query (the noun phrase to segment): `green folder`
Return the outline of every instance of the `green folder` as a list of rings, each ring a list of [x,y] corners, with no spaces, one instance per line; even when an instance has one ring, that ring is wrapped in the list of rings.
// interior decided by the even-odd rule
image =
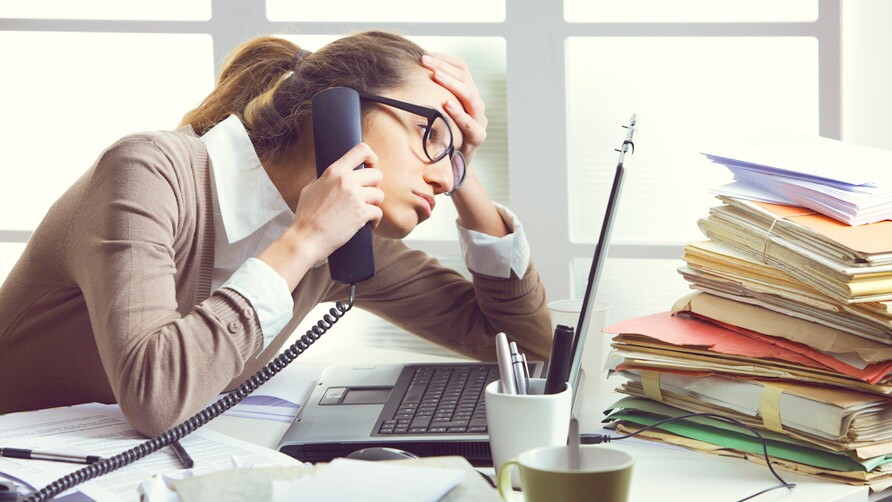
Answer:
[[[817,448],[810,444],[782,434],[765,430],[758,430],[765,439],[769,455],[782,459],[820,468],[846,472],[859,471],[868,472],[892,459],[887,455],[859,461],[854,459],[845,454]],[[764,451],[761,442],[755,434],[735,424],[710,417],[691,417],[660,425],[659,429],[684,437],[731,449],[762,455]],[[651,425],[671,417],[686,416],[689,412],[645,398],[626,397],[615,403],[609,410],[604,422],[623,420],[643,426]]]

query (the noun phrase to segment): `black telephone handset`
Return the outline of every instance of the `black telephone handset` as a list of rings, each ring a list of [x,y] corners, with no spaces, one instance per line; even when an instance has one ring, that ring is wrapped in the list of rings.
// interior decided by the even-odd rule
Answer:
[[[79,484],[122,467],[174,443],[231,408],[288,365],[327,331],[353,306],[355,283],[374,276],[374,266],[371,235],[371,227],[368,222],[358,233],[328,258],[332,279],[351,285],[348,303],[339,301],[305,334],[237,388],[179,425],[131,449],[95,463],[62,477],[29,496],[26,501],[45,501]],[[340,87],[328,89],[316,94],[312,99],[314,138],[318,175],[362,140],[359,94],[354,90]]]
[[[317,176],[321,176],[329,166],[362,141],[360,103],[359,93],[351,88],[335,87],[318,92],[312,99],[312,115]],[[374,276],[374,264],[372,246],[371,223],[366,223],[352,238],[329,257],[329,266],[332,279],[341,283],[352,284]],[[365,166],[361,164],[354,169],[361,169]]]

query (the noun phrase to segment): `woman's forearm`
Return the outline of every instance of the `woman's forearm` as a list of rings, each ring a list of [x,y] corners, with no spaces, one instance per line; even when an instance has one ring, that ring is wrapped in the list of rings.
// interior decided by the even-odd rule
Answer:
[[[470,171],[462,187],[451,196],[458,212],[458,223],[464,228],[487,234],[496,237],[502,237],[509,234],[511,230],[503,220],[490,197],[474,172]]]

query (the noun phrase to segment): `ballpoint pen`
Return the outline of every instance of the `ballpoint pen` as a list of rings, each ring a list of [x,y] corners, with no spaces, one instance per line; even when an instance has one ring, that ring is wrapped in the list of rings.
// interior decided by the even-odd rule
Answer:
[[[28,449],[12,448],[0,448],[0,456],[10,458],[29,459],[51,461],[86,464],[91,464],[104,459],[102,457],[93,455],[77,455],[37,451]]]
[[[511,362],[511,356],[507,337],[504,332],[498,332],[495,337],[496,347],[496,352],[499,369],[501,385],[501,392],[504,394],[517,394],[517,389],[513,369]]]
[[[530,375],[528,362],[525,353],[521,354],[523,366],[523,375],[526,388],[529,394],[532,390],[530,386]]]
[[[510,342],[509,346],[512,364],[517,390],[517,394],[524,395],[528,394],[528,389],[524,378],[523,367],[523,362],[521,354],[519,352],[516,342]]]
[[[182,446],[178,441],[173,441],[170,445],[174,452],[177,458],[183,467],[187,469],[194,467],[194,461],[188,453]]]

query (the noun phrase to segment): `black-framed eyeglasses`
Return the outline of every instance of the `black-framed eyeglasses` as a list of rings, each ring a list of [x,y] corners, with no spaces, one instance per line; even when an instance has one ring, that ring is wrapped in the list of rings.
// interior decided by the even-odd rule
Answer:
[[[438,110],[409,103],[385,97],[358,91],[360,98],[389,106],[418,115],[427,119],[427,123],[423,135],[423,151],[431,162],[437,162],[448,156],[450,160],[453,177],[453,188],[445,194],[450,197],[463,183],[466,172],[466,161],[462,153],[454,148],[452,132],[445,118]]]

